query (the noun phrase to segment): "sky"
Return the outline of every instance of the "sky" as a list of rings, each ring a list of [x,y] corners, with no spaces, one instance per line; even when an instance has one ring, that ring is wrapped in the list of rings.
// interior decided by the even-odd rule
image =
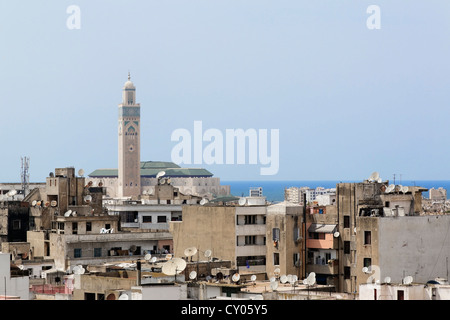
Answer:
[[[363,180],[376,170],[383,179],[391,179],[395,173],[407,180],[450,180],[449,118],[450,84],[450,1],[382,0],[367,1],[237,0],[133,0],[129,1],[89,0],[21,0],[0,2],[0,88],[1,98],[0,135],[2,139],[0,162],[0,182],[20,182],[21,157],[30,157],[30,182],[42,182],[53,169],[71,166],[89,173],[100,168],[118,168],[118,106],[121,102],[122,88],[130,71],[141,108],[141,161],[172,161],[172,153],[178,142],[170,139],[177,129],[185,129],[195,139],[194,123],[200,120],[203,130],[222,134],[223,149],[215,148],[226,157],[226,130],[255,130],[260,140],[263,132],[279,132],[278,139],[257,145],[259,152],[262,144],[270,151],[278,148],[278,167],[268,175],[261,175],[261,168],[268,167],[259,153],[255,164],[246,159],[243,164],[195,163],[179,164],[183,167],[203,167],[224,180]],[[203,152],[211,142],[203,141],[201,147]],[[377,6],[377,11],[368,10],[371,5]]]

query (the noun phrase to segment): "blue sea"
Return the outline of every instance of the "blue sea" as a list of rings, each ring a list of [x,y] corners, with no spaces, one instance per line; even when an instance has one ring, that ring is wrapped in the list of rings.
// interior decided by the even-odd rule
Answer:
[[[312,181],[305,181],[299,180],[301,181],[221,181],[221,185],[230,185],[230,191],[233,196],[248,196],[249,194],[250,188],[258,187],[262,187],[263,195],[268,201],[275,202],[284,201],[284,192],[285,188],[296,187],[308,187],[314,189],[317,187],[330,188],[335,188],[337,183],[346,182],[363,182],[361,181],[338,181],[334,180]],[[437,189],[441,187],[449,191],[450,189],[450,180],[420,180],[414,181],[405,180],[401,181],[396,181],[396,183],[405,186],[419,186],[428,189],[434,188]],[[423,197],[427,198],[429,197],[428,192],[422,192]],[[390,181],[389,183],[394,183]]]

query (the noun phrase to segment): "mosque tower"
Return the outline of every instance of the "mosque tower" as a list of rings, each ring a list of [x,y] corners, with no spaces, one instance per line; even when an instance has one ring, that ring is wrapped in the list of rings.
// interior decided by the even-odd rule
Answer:
[[[130,75],[128,72],[128,80],[124,85],[122,93],[122,102],[119,106],[118,147],[118,197],[130,197],[135,198],[140,195],[141,188],[140,165],[140,104],[136,102],[136,88],[130,79]]]

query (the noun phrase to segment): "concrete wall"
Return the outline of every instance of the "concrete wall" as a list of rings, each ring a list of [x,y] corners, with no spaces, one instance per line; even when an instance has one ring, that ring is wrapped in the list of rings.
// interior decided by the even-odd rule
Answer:
[[[392,281],[401,283],[404,276],[412,276],[415,282],[425,283],[430,280],[440,277],[446,277],[447,272],[446,259],[449,255],[450,249],[450,216],[419,216],[392,218],[386,218],[379,219],[379,262],[381,279],[387,276],[391,277]]]
[[[6,290],[6,296],[18,296],[22,300],[29,300],[29,277],[25,276],[11,277],[10,264],[10,254],[0,253],[0,294],[4,295]]]
[[[187,300],[187,284],[176,284],[160,285],[151,285],[142,287],[142,300]]]
[[[236,263],[236,257],[235,253],[236,247],[236,236],[235,232],[236,224],[236,220],[235,207],[217,206],[186,205],[182,207],[183,222],[169,222],[169,230],[173,237],[174,243],[174,255],[177,257],[184,257],[184,250],[190,247],[194,247],[203,252],[207,250],[212,250],[212,256],[224,260],[230,260],[234,266]]]

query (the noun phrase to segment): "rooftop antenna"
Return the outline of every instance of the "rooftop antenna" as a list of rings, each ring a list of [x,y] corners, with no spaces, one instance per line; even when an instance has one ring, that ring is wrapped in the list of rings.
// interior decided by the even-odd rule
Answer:
[[[27,157],[21,157],[21,163],[22,161],[21,170],[21,181],[23,193],[24,197],[25,197],[29,188],[29,158]]]

